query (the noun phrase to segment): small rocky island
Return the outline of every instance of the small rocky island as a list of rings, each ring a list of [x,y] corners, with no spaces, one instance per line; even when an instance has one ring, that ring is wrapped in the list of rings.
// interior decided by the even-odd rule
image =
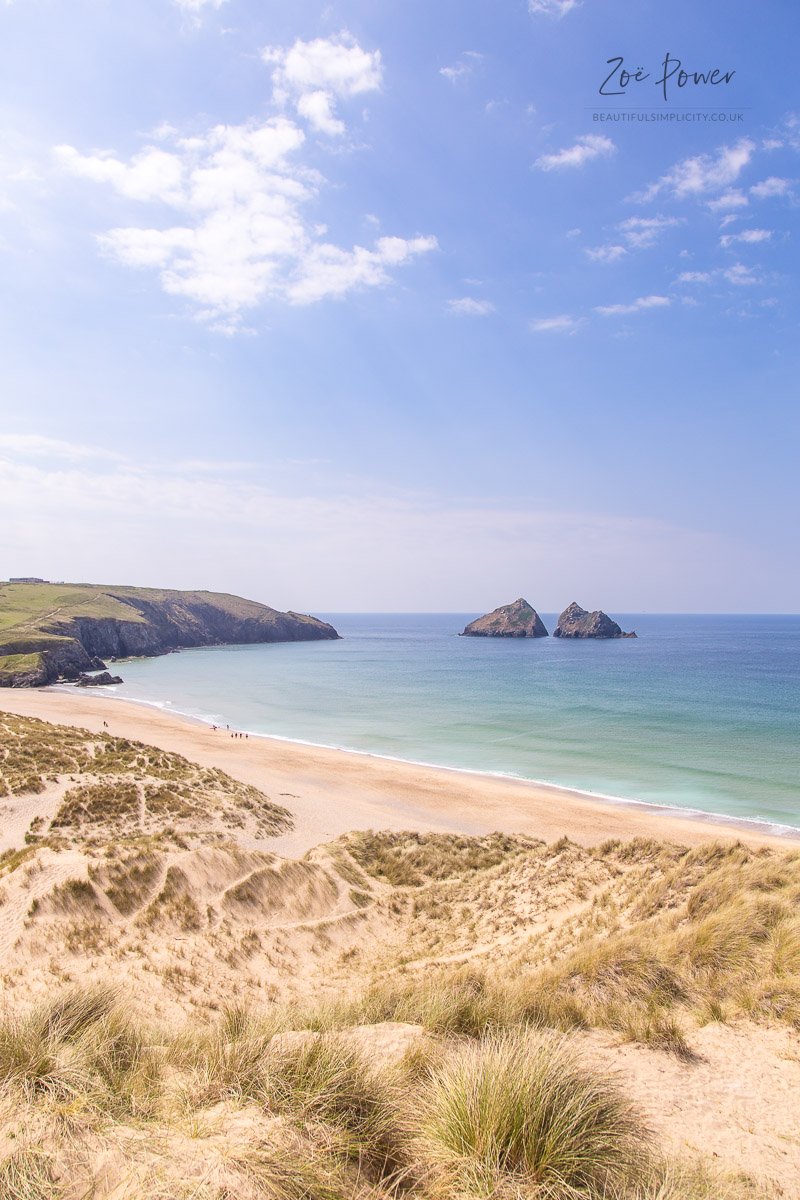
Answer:
[[[124,682],[120,676],[111,674],[108,670],[104,670],[98,674],[92,675],[85,673],[81,673],[76,680],[76,686],[83,687],[107,686],[120,684]]]
[[[548,637],[548,632],[537,612],[525,599],[520,598],[511,603],[500,607],[468,624],[463,631],[461,636],[474,637],[534,638]]]
[[[623,632],[619,625],[601,611],[588,612],[579,606],[576,602],[572,602],[560,615],[553,636],[561,638],[588,638],[601,639],[624,638],[637,638],[636,632]]]

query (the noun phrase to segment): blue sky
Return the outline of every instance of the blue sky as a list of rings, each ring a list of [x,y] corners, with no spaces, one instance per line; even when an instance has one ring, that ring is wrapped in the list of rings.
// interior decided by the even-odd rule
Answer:
[[[328,4],[303,0],[7,0],[0,4],[0,269],[3,277],[0,573],[222,589],[302,610],[480,610],[524,594],[545,612],[578,601],[621,611],[799,611],[796,202],[800,191],[800,120],[793,56],[800,24],[796,4],[506,0],[346,0]],[[656,86],[667,52],[688,72],[734,71],[730,83]],[[597,92],[615,57],[649,77],[607,100]],[[622,120],[648,108],[654,120]]]

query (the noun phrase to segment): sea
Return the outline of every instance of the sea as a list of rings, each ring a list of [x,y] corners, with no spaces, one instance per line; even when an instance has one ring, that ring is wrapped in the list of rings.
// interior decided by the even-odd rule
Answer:
[[[637,630],[637,640],[477,639],[457,636],[477,614],[320,614],[342,634],[339,641],[200,648],[119,665],[125,683],[113,689],[114,695],[240,731],[422,763],[539,781],[606,797],[725,817],[787,831],[800,828],[800,616],[615,614],[623,628]],[[555,614],[542,614],[548,629],[555,628]]]

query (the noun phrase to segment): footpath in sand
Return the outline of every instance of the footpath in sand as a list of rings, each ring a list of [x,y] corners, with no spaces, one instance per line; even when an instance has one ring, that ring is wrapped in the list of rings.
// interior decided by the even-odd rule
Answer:
[[[753,845],[790,848],[800,840],[773,836],[732,823],[682,816],[645,805],[608,802],[565,789],[499,777],[417,765],[394,760],[259,737],[232,738],[228,732],[133,702],[69,691],[8,689],[0,693],[0,710],[100,732],[107,721],[109,732],[178,753],[203,766],[216,767],[259,789],[290,810],[296,823],[291,832],[269,841],[273,852],[293,856],[350,831],[366,829],[433,831],[480,834],[495,830],[531,835],[549,842],[564,836],[586,847],[610,838],[654,837],[694,845],[731,835]]]

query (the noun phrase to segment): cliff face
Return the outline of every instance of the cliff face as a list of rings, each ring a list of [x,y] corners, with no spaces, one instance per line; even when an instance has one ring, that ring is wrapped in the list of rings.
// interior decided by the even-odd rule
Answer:
[[[466,626],[461,636],[476,637],[513,637],[520,638],[531,637],[535,638],[548,636],[548,632],[538,614],[525,599],[520,598],[512,603],[498,608],[492,612],[477,619]]]
[[[93,659],[159,655],[176,649],[210,645],[334,639],[339,637],[334,627],[313,617],[278,611],[257,603],[222,594],[160,591],[154,589],[110,588],[58,585],[61,603],[7,629],[0,637],[0,686],[41,686],[62,677],[72,679],[93,668]],[[25,598],[30,605],[31,588],[26,587]],[[2,590],[13,593],[14,585]]]
[[[637,636],[635,632],[624,633],[619,625],[601,611],[588,612],[573,601],[561,614],[553,636],[565,638],[594,638],[598,639],[633,638]]]
[[[74,617],[66,629],[55,623],[52,627],[53,632],[63,633],[71,629],[89,655],[99,657],[125,657],[163,653],[168,650],[215,644],[246,644],[264,642],[315,640],[338,638],[333,627],[313,617],[281,612],[252,603],[253,612],[236,612],[210,600],[171,599],[155,601],[137,598],[124,600],[133,611],[131,620]]]

